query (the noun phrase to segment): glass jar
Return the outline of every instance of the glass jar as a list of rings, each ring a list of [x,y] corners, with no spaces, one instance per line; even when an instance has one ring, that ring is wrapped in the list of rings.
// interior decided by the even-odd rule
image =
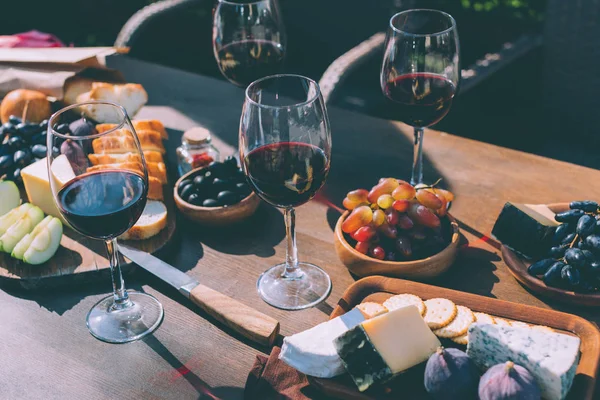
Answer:
[[[210,132],[206,128],[200,127],[196,127],[184,132],[182,139],[182,145],[176,149],[178,160],[178,171],[180,176],[194,169],[205,166],[214,161],[219,161],[220,157],[219,151],[212,145]]]

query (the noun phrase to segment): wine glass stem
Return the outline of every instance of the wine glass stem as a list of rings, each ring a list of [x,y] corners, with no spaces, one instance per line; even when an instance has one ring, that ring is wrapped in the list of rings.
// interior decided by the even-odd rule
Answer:
[[[105,242],[109,258],[111,274],[113,286],[113,291],[114,303],[111,307],[111,311],[123,309],[132,305],[125,288],[118,256],[117,243],[117,239],[114,238]]]
[[[424,128],[414,128],[414,145],[413,164],[411,181],[411,185],[419,184],[423,182],[423,163],[422,159],[423,153],[423,140]]]
[[[286,253],[286,267],[282,277],[286,279],[291,279],[293,280],[302,278],[303,274],[302,270],[298,266],[295,227],[295,211],[293,207],[285,208],[284,213],[286,229],[287,250]]]

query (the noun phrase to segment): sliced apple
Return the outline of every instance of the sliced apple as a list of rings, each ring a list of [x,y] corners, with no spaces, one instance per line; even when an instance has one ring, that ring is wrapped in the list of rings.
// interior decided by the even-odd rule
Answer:
[[[31,208],[34,206],[29,203],[25,203],[9,212],[1,217],[0,218],[0,237],[18,220]]]
[[[47,216],[29,233],[24,236],[17,244],[14,248],[11,254],[12,257],[22,260],[24,255],[26,251],[30,246],[34,239],[36,235],[44,229],[53,218],[52,216]]]
[[[56,252],[60,244],[63,232],[62,222],[57,218],[49,216],[46,218],[50,218],[49,222],[39,231],[34,236],[32,231],[33,239],[30,246],[25,252],[22,259],[27,263],[36,265],[48,261]]]
[[[34,229],[36,225],[40,223],[44,217],[44,213],[39,207],[33,206],[28,209],[17,221],[12,224],[0,238],[0,250],[11,254],[16,245],[23,237]]]
[[[21,201],[20,197],[20,193],[18,188],[14,182],[10,181],[0,181],[0,217],[6,214],[10,211],[18,207]]]

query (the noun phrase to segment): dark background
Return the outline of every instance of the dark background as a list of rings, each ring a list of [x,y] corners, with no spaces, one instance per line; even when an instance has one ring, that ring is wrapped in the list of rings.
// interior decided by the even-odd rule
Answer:
[[[279,0],[288,36],[286,71],[303,74],[318,80],[333,60],[376,32],[384,31],[391,14],[405,8],[437,8],[448,12],[456,18],[461,42],[461,61],[464,69],[491,53],[495,53],[505,44],[526,35],[543,37],[543,44],[500,70],[468,92],[459,95],[450,113],[437,127],[455,134],[593,167],[600,167],[600,161],[589,142],[600,144],[593,116],[594,82],[587,78],[575,89],[594,61],[593,57],[598,51],[598,2],[591,0],[568,2],[559,0]],[[77,46],[107,46],[113,44],[122,26],[138,10],[153,2],[148,0],[79,0],[39,1],[27,0],[10,4],[0,15],[0,34],[9,34],[34,29],[54,33],[66,44]],[[132,47],[131,56],[223,79],[218,72],[211,46],[212,12],[215,2],[211,0],[199,0],[190,9],[157,19]],[[385,118],[395,119],[394,108],[384,99],[379,87],[380,52],[354,71],[332,101],[333,105]]]

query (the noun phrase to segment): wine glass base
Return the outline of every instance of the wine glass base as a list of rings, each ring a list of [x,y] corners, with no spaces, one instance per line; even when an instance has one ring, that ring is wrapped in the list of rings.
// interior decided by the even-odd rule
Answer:
[[[257,290],[263,300],[274,307],[286,310],[299,310],[315,306],[327,298],[330,293],[332,287],[331,280],[328,274],[318,266],[309,263],[299,262],[298,265],[301,271],[300,277],[291,279],[282,277],[285,270],[286,264],[280,264],[273,267],[264,272],[259,278],[257,282]]]
[[[158,328],[163,319],[164,313],[161,303],[151,295],[139,292],[128,291],[127,293],[132,304],[126,308],[120,309],[112,309],[114,304],[114,299],[113,295],[107,297],[99,301],[89,312],[86,320],[88,328],[91,334],[98,339],[110,343],[125,343],[137,340],[151,333]]]

